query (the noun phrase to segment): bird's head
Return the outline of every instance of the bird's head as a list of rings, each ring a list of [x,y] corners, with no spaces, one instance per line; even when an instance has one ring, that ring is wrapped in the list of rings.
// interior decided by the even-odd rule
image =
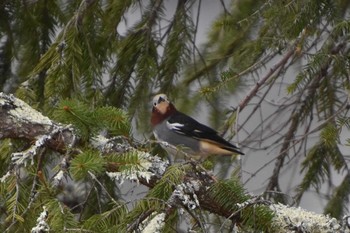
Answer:
[[[158,108],[162,106],[166,106],[169,105],[170,101],[169,101],[167,96],[164,94],[156,94],[158,95],[154,96],[153,101],[153,108]]]
[[[169,101],[167,96],[164,94],[156,94],[158,95],[154,96],[152,103],[153,105],[152,109],[152,113],[151,122],[153,126],[154,126],[160,123],[167,118],[176,111],[176,109],[173,104]]]

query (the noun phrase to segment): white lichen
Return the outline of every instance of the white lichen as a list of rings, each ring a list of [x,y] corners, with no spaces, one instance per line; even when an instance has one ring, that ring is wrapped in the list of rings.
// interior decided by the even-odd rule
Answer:
[[[93,147],[103,152],[104,153],[110,153],[112,152],[123,153],[134,150],[134,149],[129,143],[126,137],[122,136],[117,136],[110,138],[108,138],[104,135],[107,134],[103,132],[99,132],[101,133],[91,138],[90,143]]]
[[[90,141],[90,143],[94,148],[101,149],[105,147],[105,146],[109,144],[110,141],[111,140],[107,138],[102,135],[97,135],[93,137],[92,137]]]
[[[190,189],[197,192],[198,191],[199,191],[202,185],[198,180],[191,180],[187,182],[187,186],[192,188]]]
[[[36,154],[37,148],[35,145],[25,151],[13,153],[11,156],[11,159],[14,164],[18,166],[21,165],[27,166],[27,163],[30,159],[31,161],[32,166],[34,163],[33,159],[35,154]]]
[[[148,184],[151,178],[154,174],[148,171],[144,171],[142,172],[138,172],[138,176],[144,178],[147,182]]]
[[[150,160],[151,156],[152,157],[149,153],[145,152],[140,152],[138,155],[140,166],[141,166],[146,170],[150,169],[152,166],[152,162]]]
[[[127,170],[126,170],[125,170],[121,172],[106,172],[107,175],[113,180],[118,181],[120,185],[124,183],[125,180],[133,181],[137,182],[138,185],[139,183],[139,177],[145,178],[148,183],[150,180],[150,179],[154,174],[148,171]]]
[[[11,158],[12,162],[17,166],[21,166],[22,165],[27,166],[27,163],[30,159],[33,166],[34,162],[34,156],[38,153],[41,148],[45,146],[46,142],[52,139],[52,136],[66,129],[56,126],[55,126],[52,131],[49,135],[45,135],[37,136],[37,140],[35,142],[31,147],[24,151],[12,153]]]
[[[5,182],[8,177],[10,177],[11,173],[8,171],[7,173],[0,178],[0,183],[1,183]]]
[[[165,224],[165,213],[159,213],[161,214],[153,215],[152,215],[147,218],[140,224],[139,229],[142,233],[161,233],[163,228]]]
[[[36,233],[49,232],[50,230],[50,228],[47,222],[46,222],[48,215],[47,207],[43,206],[43,211],[37,219],[37,225],[31,229],[31,233]]]
[[[48,125],[52,126],[51,125],[53,124],[51,120],[47,117],[42,115],[42,114],[31,107],[26,103],[20,99],[16,98],[11,94],[7,95],[1,92],[0,95],[0,105],[9,105],[14,106],[14,107],[8,110],[9,114],[16,118],[16,119],[20,119],[22,121],[29,122],[33,124]]]
[[[39,149],[45,145],[46,141],[51,139],[51,135],[41,135],[43,136],[39,136],[35,142],[35,144],[31,146],[31,147],[24,151],[14,153],[11,155],[11,159],[14,164],[18,166],[21,165],[27,166],[27,163],[30,159],[33,166],[34,162],[34,157],[38,152]],[[53,134],[55,133],[54,131]]]
[[[167,161],[163,161],[160,157],[152,155],[148,153],[147,152],[147,156],[145,155],[144,154],[144,158],[148,160],[151,164],[148,169],[149,170],[158,175],[163,175],[169,165],[169,162]]]
[[[343,226],[349,228],[350,230],[350,215],[345,215],[342,220]]]
[[[176,202],[177,200],[181,201],[182,204],[186,206],[190,209],[194,209],[198,207],[199,207],[199,201],[197,196],[195,192],[199,190],[199,186],[198,182],[194,181],[191,181],[177,185],[170,198],[169,197],[169,202]]]
[[[249,203],[250,202],[246,201],[242,203],[237,203],[236,206],[240,209],[242,209],[246,207]]]
[[[52,185],[53,183],[53,186],[58,186],[61,182],[64,176],[64,172],[65,171],[61,170],[53,177]]]
[[[126,180],[130,180],[139,182],[137,177],[143,177],[148,183],[153,175],[162,175],[166,169],[169,165],[169,161],[164,161],[160,158],[149,153],[140,151],[136,151],[138,158],[138,165],[136,165],[132,168],[125,170],[121,172],[107,172],[107,175],[112,179],[117,180],[122,183]],[[115,143],[116,140],[124,140],[125,138],[121,137],[107,138],[102,135],[97,135],[91,139],[91,143],[93,147],[106,152],[111,151],[123,152],[130,151],[132,152],[134,150],[127,142],[123,143]]]
[[[252,194],[250,195],[253,197],[241,203],[237,203],[236,205],[239,209],[243,209],[247,207],[248,206],[253,205],[262,200],[262,197],[260,196],[255,196]]]
[[[106,173],[110,178],[110,179],[114,181],[118,181],[121,186],[123,184],[125,180],[130,180],[134,181],[134,177],[133,174],[127,174],[127,172],[125,171],[123,172],[106,172]],[[137,179],[136,179],[137,181],[139,180]]]
[[[158,174],[162,175],[165,171],[167,164],[166,162],[161,162],[160,158],[153,156],[150,154],[146,152],[142,152],[138,151],[137,153],[138,157],[138,163],[133,166],[129,167],[129,168],[119,172],[106,172],[107,175],[113,180],[115,180],[119,182],[119,184],[123,184],[125,180],[136,181],[139,185],[139,178],[145,179],[149,184],[150,178],[156,174]]]
[[[342,229],[342,227],[335,218],[332,218],[328,216],[307,211],[300,208],[291,207],[280,204],[271,205],[271,209],[275,212],[275,216],[273,220],[274,226],[281,232],[295,232],[295,230],[299,230],[302,232],[350,232],[350,229]]]

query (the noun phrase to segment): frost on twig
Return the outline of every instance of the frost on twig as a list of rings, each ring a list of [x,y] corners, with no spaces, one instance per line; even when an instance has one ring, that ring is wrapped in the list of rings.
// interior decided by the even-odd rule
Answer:
[[[50,231],[50,227],[46,221],[48,216],[48,212],[46,207],[44,205],[43,207],[43,211],[37,219],[37,225],[31,229],[31,233],[37,233],[48,232]]]

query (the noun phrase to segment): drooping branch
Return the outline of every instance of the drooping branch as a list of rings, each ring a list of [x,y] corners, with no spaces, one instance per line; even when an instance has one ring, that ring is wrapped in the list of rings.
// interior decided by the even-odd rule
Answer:
[[[291,57],[295,54],[295,50],[292,48],[286,53],[280,61],[270,68],[269,72],[257,82],[255,86],[251,89],[244,99],[239,103],[239,111],[242,111],[247,105],[254,96],[256,96],[256,95],[260,88],[262,86],[270,79],[275,72],[286,64]]]

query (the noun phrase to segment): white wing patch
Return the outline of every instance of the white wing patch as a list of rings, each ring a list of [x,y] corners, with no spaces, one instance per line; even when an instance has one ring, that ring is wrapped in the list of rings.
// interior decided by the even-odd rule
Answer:
[[[177,131],[178,133],[182,133],[182,132],[181,128],[184,127],[184,124],[178,123],[171,123],[167,121],[166,123],[167,127],[171,130]]]

